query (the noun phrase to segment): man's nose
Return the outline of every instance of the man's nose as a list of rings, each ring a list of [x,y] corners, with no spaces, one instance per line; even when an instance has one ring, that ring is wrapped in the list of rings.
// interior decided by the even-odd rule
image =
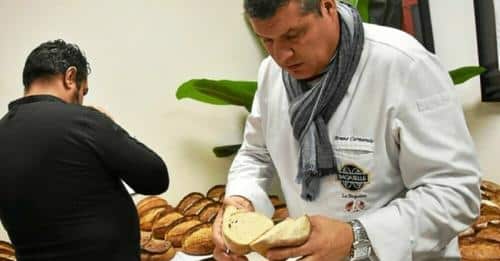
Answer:
[[[278,42],[277,42],[274,49],[276,49],[274,51],[276,58],[280,64],[285,65],[287,65],[287,63],[294,54],[294,50],[290,46],[286,44],[282,44]]]

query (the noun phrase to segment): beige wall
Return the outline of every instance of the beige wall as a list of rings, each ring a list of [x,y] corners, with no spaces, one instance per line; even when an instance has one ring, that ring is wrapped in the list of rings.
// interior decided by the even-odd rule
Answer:
[[[21,74],[25,58],[35,46],[46,40],[60,38],[79,44],[86,52],[93,70],[90,79],[90,92],[85,103],[103,106],[131,133],[158,152],[168,164],[171,176],[171,187],[164,197],[176,204],[187,192],[196,191],[204,192],[214,184],[224,183],[230,159],[216,159],[211,152],[212,146],[238,143],[241,138],[241,128],[246,114],[243,108],[211,106],[188,100],[176,101],[175,96],[176,88],[184,81],[193,78],[240,79],[255,80],[258,63],[262,57],[243,20],[241,1],[215,0],[176,1],[162,0],[134,1],[99,1],[95,0],[79,1],[55,0],[38,1],[16,0],[0,0],[0,104],[0,114],[6,113],[8,102],[22,95]],[[473,18],[472,0],[432,0],[432,5],[438,54],[448,68],[477,63]],[[463,100],[469,126],[478,149],[482,166],[486,177],[500,182],[500,175],[495,165],[495,156],[500,154],[500,104],[480,104],[477,80],[456,89]],[[5,233],[0,231],[0,239],[6,239]]]
[[[446,68],[453,69],[461,66],[470,65],[478,65],[477,50],[473,4],[472,0],[431,0],[430,3],[436,52],[443,62]],[[462,100],[468,126],[476,146],[478,153],[481,167],[485,178],[500,183],[500,168],[498,167],[500,151],[500,103],[487,103],[481,102],[480,85],[478,76],[476,78],[457,87],[457,92]]]

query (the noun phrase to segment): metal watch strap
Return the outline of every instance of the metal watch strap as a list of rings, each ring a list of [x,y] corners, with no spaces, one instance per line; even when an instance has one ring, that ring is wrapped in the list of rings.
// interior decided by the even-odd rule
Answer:
[[[369,240],[368,236],[362,224],[357,220],[353,220],[349,222],[351,224],[353,233],[353,243],[351,251],[350,259],[348,260],[353,261],[364,260],[368,260],[371,253],[371,244]]]

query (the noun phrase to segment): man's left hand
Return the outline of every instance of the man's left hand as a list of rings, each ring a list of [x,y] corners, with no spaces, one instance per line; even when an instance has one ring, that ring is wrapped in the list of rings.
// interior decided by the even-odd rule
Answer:
[[[310,216],[311,228],[311,233],[309,239],[302,245],[297,247],[281,248],[276,248],[269,250],[266,257],[270,260],[285,260],[292,257],[303,257],[299,260],[309,261],[324,260],[345,260],[350,254],[351,247],[353,242],[353,234],[351,225],[341,221],[321,216]]]

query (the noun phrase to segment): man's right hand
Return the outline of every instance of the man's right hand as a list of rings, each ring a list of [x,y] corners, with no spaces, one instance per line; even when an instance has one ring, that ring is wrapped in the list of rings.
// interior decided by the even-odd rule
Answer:
[[[254,207],[250,201],[240,196],[232,196],[224,198],[223,205],[219,211],[213,225],[213,239],[215,246],[213,253],[213,257],[217,260],[222,261],[230,261],[228,260],[240,261],[249,260],[244,256],[240,256],[233,253],[227,252],[227,248],[225,245],[222,234],[222,219],[224,210],[226,206],[231,205],[239,209],[242,209],[246,211],[254,211]]]

